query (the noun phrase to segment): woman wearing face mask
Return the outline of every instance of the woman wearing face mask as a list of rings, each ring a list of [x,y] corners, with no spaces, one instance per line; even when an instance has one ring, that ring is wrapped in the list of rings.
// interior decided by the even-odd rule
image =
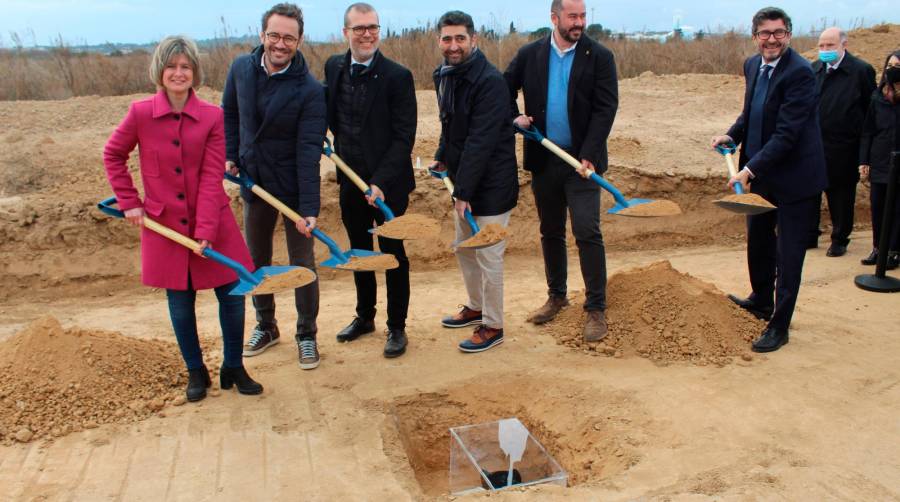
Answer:
[[[881,232],[890,232],[891,236],[887,266],[889,270],[896,269],[900,264],[900,209],[900,197],[895,201],[893,229],[884,228],[883,219],[892,152],[900,150],[900,71],[900,51],[895,51],[888,58],[877,90],[873,93],[861,139],[860,163],[859,167],[861,178],[869,177],[871,182],[871,202],[874,249],[868,257],[862,260],[863,265],[873,265],[877,262],[879,241]]]
[[[202,249],[212,247],[252,270],[253,264],[234,217],[222,183],[225,161],[224,119],[222,108],[199,99],[193,91],[203,80],[196,43],[184,37],[167,37],[161,41],[152,58],[149,76],[159,90],[155,95],[132,103],[126,116],[110,137],[104,151],[104,162],[108,179],[128,222],[141,227],[145,216],[196,240],[203,246],[196,254],[177,243],[144,228],[141,235],[142,281],[147,286],[166,289],[170,316],[178,344],[190,375],[185,395],[188,401],[197,401],[204,398],[211,383],[202,355],[198,338],[194,303],[197,289],[214,289],[219,302],[219,316],[223,337],[224,362],[220,372],[220,385],[226,389],[236,385],[241,394],[260,394],[264,388],[249,377],[242,364],[242,353],[245,305],[243,296],[231,296],[227,293],[237,284],[237,274],[224,266],[202,257]],[[140,171],[144,189],[143,201],[134,185],[127,164],[130,154],[137,144],[140,152]]]

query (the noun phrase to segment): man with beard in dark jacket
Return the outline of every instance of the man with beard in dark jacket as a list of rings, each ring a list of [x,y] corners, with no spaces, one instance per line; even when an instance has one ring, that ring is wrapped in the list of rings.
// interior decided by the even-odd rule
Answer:
[[[356,186],[339,171],[341,216],[353,249],[373,250],[373,236],[368,232],[374,225],[384,223],[384,215],[374,206],[376,197],[385,201],[397,216],[405,214],[409,201],[409,193],[416,187],[411,159],[417,124],[417,108],[413,77],[409,70],[387,58],[378,49],[380,30],[378,13],[368,3],[354,3],[345,10],[343,33],[350,47],[347,52],[330,58],[324,65],[328,98],[328,122],[335,139],[335,151],[371,187],[371,195],[365,197]],[[383,353],[385,357],[392,358],[404,354],[407,346],[406,325],[410,294],[409,261],[405,252],[403,241],[379,237],[379,250],[397,257],[399,268],[386,271],[387,307],[387,339]],[[377,284],[375,272],[353,272],[357,295],[356,316],[351,323],[337,334],[337,342],[349,342],[375,330]]]
[[[326,129],[326,105],[322,85],[310,75],[305,61],[299,50],[303,35],[303,18],[301,9],[294,4],[282,3],[276,5],[264,14],[262,20],[261,45],[251,53],[238,57],[231,66],[223,95],[225,120],[227,169],[233,174],[242,173],[305,218],[295,224],[287,218],[283,218],[290,264],[315,269],[314,242],[311,236],[320,208],[320,183],[319,166]],[[279,212],[243,187],[245,236],[256,268],[271,265],[273,236]],[[320,363],[316,340],[319,291],[317,281],[295,291],[295,303],[298,314],[295,339],[298,346],[300,368],[313,369]],[[260,295],[253,298],[258,323],[245,347],[244,356],[255,356],[280,340],[275,314],[274,295]]]
[[[571,228],[577,244],[586,297],[583,307],[587,315],[582,334],[584,342],[598,342],[607,335],[606,308],[606,262],[605,247],[600,227],[600,188],[588,178],[592,172],[603,173],[608,169],[607,141],[618,108],[618,91],[615,61],[612,52],[599,43],[583,35],[586,24],[586,6],[584,0],[552,0],[551,9],[552,34],[521,48],[504,74],[510,88],[512,114],[518,127],[527,129],[533,125],[546,133],[547,138],[581,161],[582,167],[577,171],[536,142],[526,141],[524,145],[524,168],[533,173],[532,188],[540,222],[541,244],[549,295],[544,304],[528,316],[529,323],[543,324],[555,318],[562,308],[568,305],[567,282],[566,212],[571,215]],[[525,113],[521,115],[515,99],[520,88],[524,95]]]
[[[458,10],[443,14],[438,23],[439,45],[445,61],[434,73],[442,131],[433,169],[446,169],[454,185],[456,237],[458,243],[472,236],[464,215],[469,209],[480,227],[495,223],[506,228],[512,209],[517,205],[518,185],[514,132],[509,117],[509,93],[502,75],[477,48],[477,38],[471,16]],[[461,311],[442,320],[443,327],[454,328],[477,325],[473,335],[458,345],[462,352],[479,352],[487,350],[503,342],[503,256],[507,242],[503,241],[489,247],[478,249],[457,248],[456,252],[469,298]]]
[[[872,66],[849,53],[847,33],[833,26],[823,31],[818,39],[819,59],[812,64],[820,96],[819,111],[828,177],[828,186],[825,192],[832,224],[831,244],[826,253],[830,257],[838,257],[846,254],[850,234],[853,230],[856,187],[859,180],[858,165],[860,134],[871,94],[875,88],[875,72]],[[815,209],[815,223],[810,247],[815,247],[819,224],[819,204]]]

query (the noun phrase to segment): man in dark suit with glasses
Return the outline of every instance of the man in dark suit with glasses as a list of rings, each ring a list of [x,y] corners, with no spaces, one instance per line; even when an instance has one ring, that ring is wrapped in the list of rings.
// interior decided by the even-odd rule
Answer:
[[[747,253],[752,293],[745,300],[729,294],[732,301],[759,318],[768,320],[768,326],[751,347],[757,352],[774,352],[789,341],[788,331],[799,291],[803,264],[818,195],[826,186],[825,162],[819,123],[816,79],[809,62],[789,47],[792,27],[790,17],[779,8],[765,8],[756,13],[753,19],[753,39],[760,53],[745,60],[746,91],[743,111],[726,135],[712,138],[711,147],[733,142],[741,144],[740,164],[743,169],[729,181],[730,187],[739,182],[775,205],[777,210],[747,217]]]
[[[346,53],[331,57],[325,64],[329,126],[335,139],[335,151],[371,188],[371,194],[365,197],[353,183],[339,172],[341,215],[353,249],[373,250],[373,236],[368,232],[374,225],[384,224],[384,215],[373,206],[376,197],[385,201],[397,216],[404,214],[409,202],[409,194],[415,186],[411,157],[417,125],[417,107],[413,77],[409,70],[387,58],[379,51],[380,31],[378,13],[368,3],[354,3],[345,10],[343,34],[350,47]],[[378,236],[379,250],[397,257],[399,267],[385,272],[387,295],[387,336],[383,356],[390,358],[401,356],[407,348],[406,323],[410,293],[409,264],[402,241]],[[356,315],[349,325],[337,334],[337,342],[349,342],[375,330],[377,284],[375,272],[353,272],[357,294]]]

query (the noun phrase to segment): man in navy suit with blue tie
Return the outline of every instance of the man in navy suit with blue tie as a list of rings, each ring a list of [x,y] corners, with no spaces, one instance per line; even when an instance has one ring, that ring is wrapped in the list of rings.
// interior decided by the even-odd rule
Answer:
[[[771,352],[788,343],[790,323],[797,300],[806,248],[818,195],[827,185],[825,162],[818,115],[818,100],[815,75],[809,62],[790,48],[792,23],[789,16],[781,9],[770,7],[758,11],[753,18],[753,39],[760,52],[743,63],[747,83],[743,111],[726,135],[713,138],[711,146],[732,142],[741,144],[740,164],[744,168],[728,182],[730,187],[739,182],[775,205],[778,210],[747,217],[747,253],[752,293],[745,300],[729,294],[731,300],[757,317],[770,321],[761,336],[752,343],[754,352]]]

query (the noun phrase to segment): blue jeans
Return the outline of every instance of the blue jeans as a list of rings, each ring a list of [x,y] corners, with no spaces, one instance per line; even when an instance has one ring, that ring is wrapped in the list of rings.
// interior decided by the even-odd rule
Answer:
[[[169,312],[176,338],[183,358],[189,370],[199,369],[204,366],[197,330],[195,308],[196,293],[188,279],[188,289],[184,291],[166,289]],[[219,318],[223,336],[224,367],[235,368],[242,366],[242,351],[245,316],[245,296],[232,296],[227,293],[237,285],[237,281],[214,289],[219,302]]]

